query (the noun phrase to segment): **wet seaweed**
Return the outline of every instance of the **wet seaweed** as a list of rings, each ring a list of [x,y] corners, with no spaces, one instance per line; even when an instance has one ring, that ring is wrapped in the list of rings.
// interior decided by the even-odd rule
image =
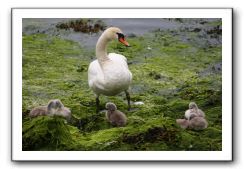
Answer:
[[[66,22],[62,23],[58,23],[55,28],[67,30],[72,29],[76,32],[89,33],[97,33],[106,29],[106,25],[105,24],[102,20],[84,19],[76,19],[78,20],[73,20]]]
[[[222,75],[219,64],[222,60],[221,51],[221,44],[199,46],[194,40],[200,41],[199,33],[208,29],[194,30],[194,28],[180,33],[176,31],[166,31],[158,30],[142,36],[135,36],[126,38],[132,47],[128,49],[113,41],[108,47],[108,51],[125,55],[130,63],[129,67],[133,75],[133,82],[131,86],[131,102],[143,101],[144,105],[132,105],[133,111],[127,112],[126,98],[123,94],[112,97],[101,96],[101,111],[109,100],[117,105],[118,109],[125,113],[128,118],[128,124],[124,127],[113,127],[106,121],[104,112],[96,113],[95,98],[87,83],[87,70],[89,63],[93,60],[95,55],[93,49],[87,49],[82,47],[77,43],[54,36],[49,36],[41,33],[28,35],[23,34],[23,85],[22,94],[23,130],[22,134],[23,144],[23,150],[95,150],[102,151],[113,150],[134,151],[138,150],[169,151],[222,151]],[[204,112],[209,123],[209,127],[202,131],[183,130],[175,124],[175,119],[184,117],[184,113],[190,101],[195,101]],[[61,118],[39,117],[31,119],[28,114],[32,108],[42,105],[55,98],[59,98],[70,109],[75,120],[70,123]],[[218,21],[199,24],[211,28],[222,23]],[[221,36],[220,30],[214,30],[209,34]],[[76,22],[67,22],[75,27]],[[71,29],[63,25],[63,29]],[[82,24],[77,21],[77,25]]]

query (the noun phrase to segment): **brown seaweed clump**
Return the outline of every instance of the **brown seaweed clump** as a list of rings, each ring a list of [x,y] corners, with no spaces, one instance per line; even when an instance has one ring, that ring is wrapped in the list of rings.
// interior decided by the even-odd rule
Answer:
[[[105,24],[100,20],[95,20],[87,19],[89,20],[83,19],[77,19],[79,20],[74,20],[64,23],[60,23],[56,25],[56,28],[68,30],[68,29],[72,29],[76,32],[89,33],[98,33],[100,31],[104,31],[106,28]]]

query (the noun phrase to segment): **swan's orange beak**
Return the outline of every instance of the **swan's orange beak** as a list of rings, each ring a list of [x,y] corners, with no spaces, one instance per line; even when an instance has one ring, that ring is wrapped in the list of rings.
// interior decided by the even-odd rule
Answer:
[[[130,46],[128,42],[122,37],[120,39],[119,37],[119,42],[120,42],[126,46],[129,47]]]

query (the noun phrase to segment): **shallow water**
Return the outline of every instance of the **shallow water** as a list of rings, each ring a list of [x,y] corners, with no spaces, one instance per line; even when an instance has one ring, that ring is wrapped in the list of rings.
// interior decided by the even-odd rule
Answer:
[[[204,29],[208,29],[209,26],[206,26],[200,23],[219,21],[216,19],[186,19],[179,21],[176,19],[149,18],[148,18],[104,18],[106,19],[101,19],[108,27],[113,26],[119,27],[127,36],[141,36],[149,32],[156,30],[164,30],[164,31],[168,30],[177,32],[177,34],[182,34],[181,39],[184,41],[189,41],[189,37],[188,39],[183,32],[184,30],[197,31]],[[24,34],[28,34],[43,33],[53,36],[59,36],[65,39],[71,40],[77,42],[84,47],[95,47],[98,38],[102,32],[90,34],[75,32],[71,30],[58,30],[56,27],[57,23],[66,22],[75,19],[69,18],[24,18],[22,28]],[[210,43],[219,43],[214,39],[209,39]],[[199,36],[206,36],[204,31],[199,32]],[[200,44],[204,43],[204,41],[199,41]]]

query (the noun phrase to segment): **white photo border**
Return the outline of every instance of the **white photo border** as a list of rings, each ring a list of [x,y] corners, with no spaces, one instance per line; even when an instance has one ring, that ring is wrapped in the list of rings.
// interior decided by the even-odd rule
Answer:
[[[233,161],[233,145],[232,98],[232,69],[232,22],[233,8],[212,8],[208,9],[198,8],[177,8],[173,9],[167,8],[70,8],[66,9],[62,8],[12,8],[11,15],[12,13],[12,45],[11,49],[12,57],[12,151],[11,155],[13,161]],[[25,18],[111,18],[111,16],[114,18],[222,18],[222,151],[22,151],[22,19]]]

